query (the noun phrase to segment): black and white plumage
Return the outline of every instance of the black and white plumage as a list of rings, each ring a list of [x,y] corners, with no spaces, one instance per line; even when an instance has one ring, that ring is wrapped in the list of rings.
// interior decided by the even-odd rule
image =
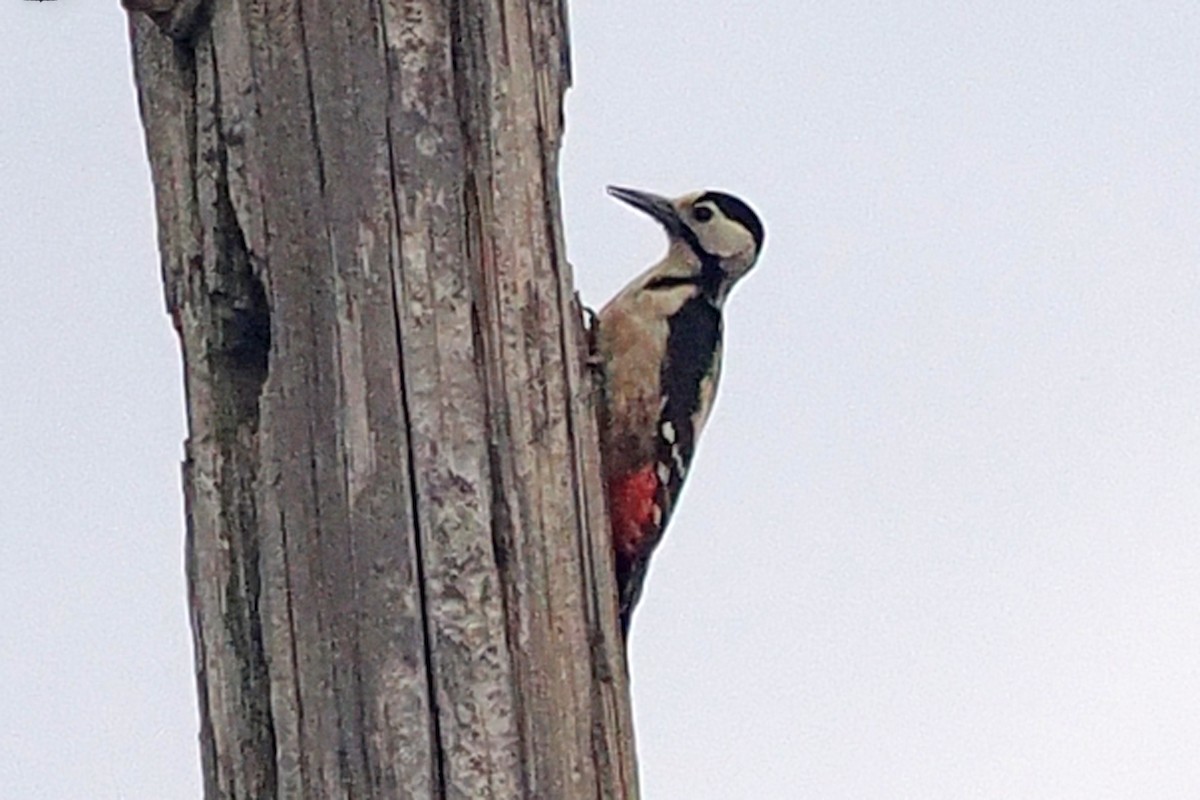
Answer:
[[[640,596],[650,558],[667,525],[691,465],[696,445],[712,407],[720,375],[722,348],[722,309],[732,287],[754,266],[763,245],[764,229],[756,213],[742,200],[720,191],[697,192],[672,200],[644,192],[610,187],[610,194],[655,218],[667,232],[669,244],[666,256],[635,279],[602,308],[597,319],[597,344],[605,375],[604,465],[612,527],[622,629],[628,631],[630,616]]]

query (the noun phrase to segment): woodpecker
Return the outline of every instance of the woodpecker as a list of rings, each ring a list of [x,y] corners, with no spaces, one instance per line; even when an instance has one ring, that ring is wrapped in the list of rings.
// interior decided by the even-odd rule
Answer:
[[[631,282],[603,307],[596,318],[595,346],[604,377],[603,462],[611,522],[622,632],[627,638],[631,615],[640,595],[651,555],[662,537],[689,470],[698,439],[713,406],[720,373],[722,342],[722,309],[731,289],[755,264],[763,245],[764,229],[759,217],[744,201],[720,191],[698,191],[672,200],[642,191],[609,186],[608,194],[651,216],[664,228],[669,241],[666,255]]]

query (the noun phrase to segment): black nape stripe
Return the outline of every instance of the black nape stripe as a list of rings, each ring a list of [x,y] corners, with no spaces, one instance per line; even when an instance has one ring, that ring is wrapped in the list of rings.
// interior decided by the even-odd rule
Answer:
[[[734,196],[718,191],[708,191],[696,200],[695,203],[710,202],[717,206],[726,217],[739,223],[750,232],[756,243],[756,250],[761,251],[765,233],[763,225],[757,214],[742,200]]]

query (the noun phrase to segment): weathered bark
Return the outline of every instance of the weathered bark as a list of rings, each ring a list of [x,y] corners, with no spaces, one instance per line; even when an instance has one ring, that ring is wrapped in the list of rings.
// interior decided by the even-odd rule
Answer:
[[[632,732],[605,530],[591,386],[581,367],[581,330],[562,244],[557,184],[563,94],[568,80],[565,10],[559,0],[389,0],[361,4],[314,0],[125,0],[153,14],[131,16],[137,80],[155,186],[167,304],[181,337],[190,428],[184,474],[188,524],[187,557],[202,727],[201,747],[207,798],[622,798],[636,796]]]

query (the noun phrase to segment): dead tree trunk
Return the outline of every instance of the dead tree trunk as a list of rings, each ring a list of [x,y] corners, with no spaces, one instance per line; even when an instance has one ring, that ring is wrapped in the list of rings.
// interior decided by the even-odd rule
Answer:
[[[390,0],[355,4],[322,0],[129,0],[137,81],[155,187],[167,306],[181,334],[190,431],[186,449],[187,560],[198,685],[206,798],[629,798],[637,795],[627,690],[614,609],[590,383],[581,368],[581,333],[561,236],[556,168],[568,71],[564,0]]]

